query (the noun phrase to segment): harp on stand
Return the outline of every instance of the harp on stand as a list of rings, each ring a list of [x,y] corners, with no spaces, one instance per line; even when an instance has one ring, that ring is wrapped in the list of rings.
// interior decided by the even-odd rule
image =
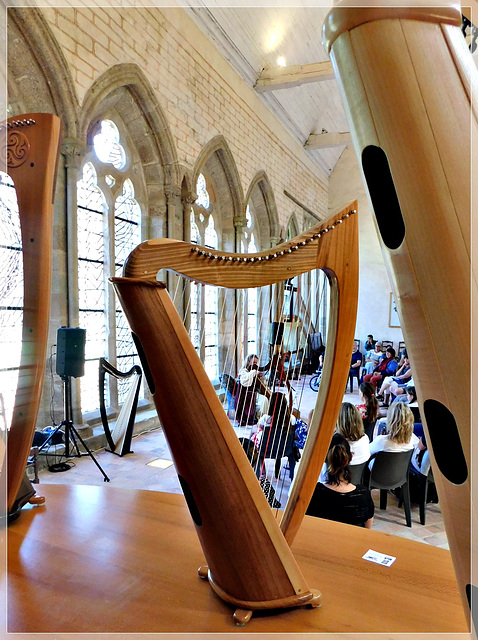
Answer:
[[[476,106],[472,107],[472,96],[478,85],[477,69],[461,32],[461,14],[457,6],[419,7],[354,7],[345,0],[329,12],[324,27],[324,43],[329,52],[348,114],[352,138],[368,189],[383,253],[393,287],[408,353],[413,364],[415,382],[447,535],[465,611],[469,617],[471,601],[471,402],[471,298],[476,299],[476,277],[471,278],[471,140],[476,138]]]
[[[1,126],[2,148],[7,159],[7,170],[14,183],[17,196],[21,228],[23,263],[23,288],[24,292],[22,344],[18,383],[10,430],[7,439],[7,511],[12,508],[23,478],[33,438],[41,398],[47,355],[52,263],[52,231],[53,205],[61,131],[60,119],[56,116],[42,113],[24,115],[12,118]]]
[[[220,597],[238,607],[234,617],[239,624],[245,624],[254,609],[271,609],[309,604],[318,606],[320,594],[308,588],[289,547],[304,515],[317,481],[337,419],[347,381],[355,327],[358,283],[358,247],[356,202],[292,241],[263,252],[243,255],[215,252],[183,242],[167,239],[145,241],[133,251],[124,266],[124,278],[113,278],[112,282],[128,319],[143,367],[175,464],[179,478],[208,566],[199,570]],[[233,289],[272,285],[316,268],[324,269],[330,282],[330,316],[323,376],[302,460],[293,485],[292,494],[279,527],[247,458],[164,284],[155,280],[159,270],[166,269],[191,281]]]
[[[142,370],[138,365],[134,365],[128,372],[122,372],[115,368],[104,358],[100,358],[99,363],[99,383],[100,413],[109,449],[106,450],[121,456],[131,453],[131,444],[140,388],[142,377]],[[105,398],[105,387],[106,373],[121,381],[130,380],[130,385],[118,415],[114,429],[110,430],[107,416]]]

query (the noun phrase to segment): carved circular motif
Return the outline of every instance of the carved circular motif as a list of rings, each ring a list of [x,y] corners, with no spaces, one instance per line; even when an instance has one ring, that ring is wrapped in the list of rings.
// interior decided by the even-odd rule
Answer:
[[[10,168],[15,168],[20,166],[25,162],[29,155],[30,151],[30,144],[26,136],[21,131],[9,131],[7,142],[6,157],[7,155],[7,166]]]

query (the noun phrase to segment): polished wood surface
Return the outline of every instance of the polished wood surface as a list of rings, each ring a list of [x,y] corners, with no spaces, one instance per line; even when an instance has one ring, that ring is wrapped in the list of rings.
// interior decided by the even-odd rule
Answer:
[[[322,605],[318,610],[304,607],[267,613],[255,613],[244,631],[233,625],[233,608],[222,601],[197,574],[204,557],[183,497],[179,495],[102,486],[43,485],[46,506],[23,509],[19,518],[8,527],[8,632],[13,633],[211,633],[218,632],[261,633],[324,632],[347,636],[352,633],[434,633],[434,638],[443,633],[455,633],[454,638],[465,638],[466,624],[459,597],[449,552],[402,538],[306,516],[291,549],[309,584],[321,583]],[[362,560],[368,548],[395,556],[398,560],[388,568]],[[256,557],[244,557],[244,571],[261,554],[258,548]]]
[[[7,170],[14,183],[17,196],[22,238],[23,272],[23,315],[22,348],[18,382],[13,413],[7,444],[8,469],[7,474],[7,508],[11,509],[17,495],[25,469],[33,438],[40,402],[46,365],[52,265],[52,236],[53,204],[61,131],[61,125],[58,117],[50,114],[36,113],[11,118],[1,127],[2,144],[7,160]]]
[[[471,138],[477,134],[476,115],[471,106],[472,95],[478,85],[478,72],[460,30],[460,13],[458,7],[448,8],[442,18],[431,8],[381,8],[361,15],[345,1],[330,12],[326,25],[325,39],[331,48],[330,54],[342,91],[357,156],[363,159],[363,152],[379,148],[386,156],[406,231],[398,246],[388,246],[379,228],[385,229],[387,212],[380,205],[376,211],[377,229],[397,304],[407,350],[410,357],[448,539],[457,574],[464,608],[469,608],[466,590],[471,582],[471,401],[471,298],[476,299],[476,276],[471,278]]]

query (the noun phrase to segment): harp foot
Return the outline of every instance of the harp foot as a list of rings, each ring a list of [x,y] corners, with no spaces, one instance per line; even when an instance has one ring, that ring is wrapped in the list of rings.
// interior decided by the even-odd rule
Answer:
[[[203,579],[207,580],[208,578],[208,576],[209,570],[207,565],[205,565],[198,568],[198,574],[201,579]]]
[[[321,594],[319,591],[315,590],[311,590],[311,591],[313,595],[312,599],[307,603],[307,606],[311,608],[317,608],[321,606]]]
[[[243,609],[236,609],[233,615],[233,618],[237,626],[244,627],[247,622],[251,619],[252,615],[252,611]]]
[[[34,495],[36,496],[32,496],[28,501],[30,504],[35,505],[41,505],[45,503],[45,497],[43,496],[38,496]]]

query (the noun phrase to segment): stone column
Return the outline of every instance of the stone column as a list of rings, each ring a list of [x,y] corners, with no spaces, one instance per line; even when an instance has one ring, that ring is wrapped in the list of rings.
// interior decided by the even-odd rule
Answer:
[[[83,141],[71,138],[65,138],[62,143],[61,152],[64,157],[65,175],[65,233],[64,238],[66,257],[66,276],[65,281],[67,312],[67,326],[77,327],[79,322],[78,305],[78,258],[77,235],[77,182],[80,176],[79,171],[86,147]],[[73,422],[77,426],[82,426],[82,417],[80,401],[80,379],[76,378],[71,381],[71,401]]]

